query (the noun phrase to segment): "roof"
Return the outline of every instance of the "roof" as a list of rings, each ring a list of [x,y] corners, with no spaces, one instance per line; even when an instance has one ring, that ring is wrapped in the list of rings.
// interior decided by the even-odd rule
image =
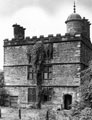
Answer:
[[[76,13],[73,13],[69,15],[66,22],[73,20],[81,20],[82,19],[80,15]]]

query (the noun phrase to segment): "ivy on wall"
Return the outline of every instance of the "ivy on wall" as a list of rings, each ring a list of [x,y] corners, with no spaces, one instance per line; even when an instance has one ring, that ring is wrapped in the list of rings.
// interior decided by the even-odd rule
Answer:
[[[45,65],[46,60],[48,60],[48,61],[52,58],[53,54],[53,45],[51,43],[47,44],[46,43],[45,45],[43,40],[39,41],[36,41],[31,50],[31,51],[27,54],[31,56],[31,62],[33,71],[35,75],[34,74],[34,79],[33,80],[35,81],[36,85],[36,94],[37,100],[36,98],[37,102],[36,100],[37,104],[37,108],[41,108],[41,101],[43,93],[42,89],[43,77],[44,63]]]

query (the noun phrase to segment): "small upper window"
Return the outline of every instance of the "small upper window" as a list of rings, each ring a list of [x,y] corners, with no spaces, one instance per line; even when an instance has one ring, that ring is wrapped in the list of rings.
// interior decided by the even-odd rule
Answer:
[[[52,79],[52,67],[50,66],[46,66],[44,67],[43,78],[45,80]]]
[[[32,66],[28,66],[28,80],[33,80],[34,73],[33,72]]]
[[[31,62],[31,56],[28,56],[28,61],[30,65]]]
[[[53,57],[53,44],[49,44],[46,48],[45,59],[52,59]]]

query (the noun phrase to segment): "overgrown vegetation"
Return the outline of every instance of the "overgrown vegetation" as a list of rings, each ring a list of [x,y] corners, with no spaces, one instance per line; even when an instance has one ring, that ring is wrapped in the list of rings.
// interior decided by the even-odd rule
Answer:
[[[41,103],[43,92],[42,88],[43,78],[43,74],[44,64],[46,59],[50,59],[50,57],[52,53],[52,48],[51,44],[47,45],[47,48],[44,44],[42,39],[41,41],[36,41],[36,43],[35,43],[31,52],[31,56],[32,66],[34,73],[34,80],[37,85],[36,88],[37,93],[36,91],[37,95],[36,94],[37,99],[37,108],[41,108]]]
[[[4,84],[4,73],[2,72],[0,72],[0,86],[2,87]]]
[[[7,95],[5,89],[3,88],[4,84],[4,73],[2,72],[0,72],[0,105],[3,106],[5,105],[5,99]]]
[[[89,68],[81,72],[81,80],[80,93],[81,95],[80,102],[77,102],[77,100],[73,106],[73,108],[71,114],[74,119],[74,120],[78,119],[79,120],[92,120],[92,69],[89,65]]]

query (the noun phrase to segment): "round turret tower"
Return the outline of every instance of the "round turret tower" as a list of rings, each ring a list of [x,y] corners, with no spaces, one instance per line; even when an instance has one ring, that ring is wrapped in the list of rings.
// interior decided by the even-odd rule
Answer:
[[[67,33],[70,33],[72,35],[82,33],[82,19],[80,15],[76,13],[76,9],[75,2],[74,3],[74,12],[68,16],[67,20],[65,22],[67,26]]]

